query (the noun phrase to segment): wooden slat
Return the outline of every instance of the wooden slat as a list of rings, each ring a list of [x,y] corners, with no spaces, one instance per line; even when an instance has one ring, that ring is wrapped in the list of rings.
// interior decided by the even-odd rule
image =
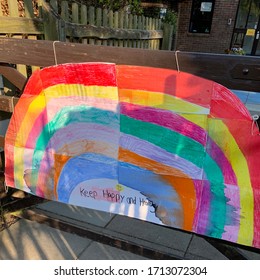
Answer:
[[[172,69],[176,69],[176,65],[175,52],[169,51],[146,50],[142,49],[122,48],[99,46],[94,46],[79,44],[64,43],[60,42],[55,44],[57,58],[59,63],[78,62],[108,62],[120,64],[137,65]],[[259,91],[260,85],[260,80],[250,80],[238,78],[233,78],[231,74],[233,69],[239,64],[247,66],[256,65],[259,67],[254,67],[255,71],[255,77],[260,77],[260,57],[225,55],[210,54],[183,52],[179,52],[177,56],[179,62],[180,70],[186,72],[216,81],[231,89],[235,89],[255,91]],[[8,63],[21,64],[26,64],[40,66],[47,66],[55,64],[53,52],[53,41],[44,41],[24,40],[5,38],[0,38],[0,61]]]
[[[72,22],[75,23],[79,23],[79,8],[78,3],[72,3]]]
[[[18,64],[17,63],[16,68],[23,76],[27,77],[27,66],[23,64]],[[21,39],[24,37],[21,35],[14,35],[13,38]]]
[[[88,20],[87,10],[87,6],[82,4],[81,7],[81,11],[80,9],[81,13],[81,24],[87,24]]]
[[[103,22],[102,26],[107,27],[108,25],[108,10],[107,9],[103,9],[102,18],[102,24]]]
[[[28,18],[34,18],[34,14],[32,0],[24,0],[24,1],[25,17]]]
[[[1,17],[0,29],[0,33],[6,34],[10,33],[11,34],[43,34],[43,23],[41,20],[37,19],[33,19],[14,17]]]
[[[101,8],[97,8],[96,13],[96,26],[98,27],[102,26],[102,9]]]
[[[62,1],[61,4],[61,18],[66,21],[69,21],[69,6],[67,1]]]
[[[28,39],[31,40],[37,40],[37,36],[35,35],[28,35]],[[36,71],[40,69],[40,67],[36,66],[31,66],[31,68],[32,74],[35,70]]]
[[[162,50],[171,50],[172,42],[173,26],[168,24],[164,24],[163,38],[162,45]]]
[[[0,111],[9,112],[13,112],[13,110],[19,99],[19,98],[11,96],[7,96],[4,95],[0,96]]]
[[[65,41],[65,38],[61,37],[62,28],[60,28],[60,31],[58,31],[58,26],[61,27],[61,26],[62,20],[58,25],[56,17],[58,8],[57,1],[53,0],[50,0],[50,5],[48,4],[44,1],[41,3],[42,5],[41,13],[43,22],[44,38],[46,40],[56,40]]]
[[[53,10],[57,13],[58,13],[58,4],[57,0],[50,0],[50,4]],[[45,3],[44,3],[45,5],[47,4]]]
[[[2,135],[0,135],[0,153],[2,151],[4,147],[5,137]]]
[[[19,17],[18,4],[18,2],[13,0],[7,0],[8,5],[9,9],[9,15],[12,17]],[[2,24],[2,20],[1,18],[1,22]]]
[[[127,39],[143,40],[146,39],[159,39],[163,38],[163,34],[162,31],[150,30],[151,31],[143,30],[134,30],[118,29],[114,29],[103,27],[97,27],[90,25],[81,25],[70,23],[66,23],[66,35],[68,36],[81,38],[88,37],[95,37],[101,39],[122,39],[120,40]]]
[[[95,25],[95,8],[92,6],[90,6],[88,10],[88,14],[89,24],[91,25]]]
[[[91,5],[88,9],[88,15],[89,25],[91,25],[93,27],[95,24],[95,8],[92,6]],[[86,37],[90,37],[89,40],[89,44],[93,45],[95,44],[95,40],[93,39],[91,35],[89,36],[84,36]],[[66,31],[68,31],[67,29]]]
[[[8,80],[15,86],[20,90],[22,90],[26,82],[27,78],[14,68],[7,65],[0,65],[0,74],[2,75]]]

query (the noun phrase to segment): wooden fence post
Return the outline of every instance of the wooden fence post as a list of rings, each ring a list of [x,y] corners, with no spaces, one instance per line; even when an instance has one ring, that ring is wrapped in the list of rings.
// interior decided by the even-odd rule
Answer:
[[[44,39],[47,40],[54,41],[59,39],[58,20],[52,11],[53,9],[56,13],[58,10],[57,0],[51,0],[50,3],[51,7],[46,3],[43,1],[42,12],[44,31]]]
[[[164,50],[171,50],[172,45],[173,33],[174,28],[173,25],[167,24],[165,23],[163,26],[163,38],[162,45],[161,49]]]
[[[57,21],[58,36],[58,40],[64,42],[66,42],[66,25],[64,20],[60,19],[58,20]]]

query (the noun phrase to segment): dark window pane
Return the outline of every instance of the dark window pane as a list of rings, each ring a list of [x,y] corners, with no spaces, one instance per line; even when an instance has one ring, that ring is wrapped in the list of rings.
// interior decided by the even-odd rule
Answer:
[[[196,33],[210,33],[212,21],[214,6],[214,0],[193,0],[193,1],[190,24],[189,32]]]

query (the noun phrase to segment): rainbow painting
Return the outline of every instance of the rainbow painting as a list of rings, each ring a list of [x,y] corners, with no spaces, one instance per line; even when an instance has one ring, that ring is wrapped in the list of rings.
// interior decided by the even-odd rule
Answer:
[[[83,63],[58,65],[34,72],[28,82],[12,116],[5,138],[5,179],[7,185],[44,198],[52,200],[127,216],[249,246],[260,248],[260,139],[257,128],[248,111],[238,98],[222,85],[187,73],[165,69],[103,63]]]

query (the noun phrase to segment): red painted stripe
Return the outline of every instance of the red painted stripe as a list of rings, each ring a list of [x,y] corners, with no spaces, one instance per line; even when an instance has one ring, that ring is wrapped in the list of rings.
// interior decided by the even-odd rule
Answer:
[[[233,119],[237,121],[238,124],[240,120],[247,120],[251,122],[252,119],[250,114],[245,106],[238,97],[234,94],[228,89],[220,84],[214,83],[214,85],[211,103],[211,108],[210,112],[211,116],[218,118],[225,119]]]
[[[212,89],[213,82],[190,74],[182,72],[178,73],[177,71],[168,69],[155,68],[135,66],[117,65],[117,71],[118,87],[124,89],[142,90],[146,91],[159,92],[164,93],[181,98],[190,102],[209,108],[211,99]]]
[[[81,84],[87,86],[97,85],[98,86],[116,86],[116,73],[114,64],[94,63],[85,63],[81,64],[66,64],[48,67],[43,69],[37,74],[38,80],[35,85],[34,90],[30,89],[28,93],[35,95],[38,95],[43,89],[59,84]]]
[[[118,86],[119,88],[139,90],[143,90],[147,91],[167,93],[173,95],[175,94],[175,85],[174,87],[176,76],[176,71],[171,70],[167,69],[163,69],[137,66],[117,65],[117,72]]]

